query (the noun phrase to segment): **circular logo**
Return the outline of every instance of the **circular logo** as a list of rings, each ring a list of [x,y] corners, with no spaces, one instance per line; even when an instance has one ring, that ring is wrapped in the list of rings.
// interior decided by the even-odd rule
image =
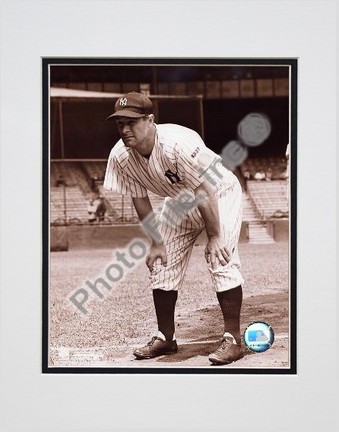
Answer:
[[[246,345],[251,351],[258,352],[263,352],[269,349],[272,345],[274,341],[274,333],[272,327],[268,324],[264,322],[259,321],[251,323],[245,330],[243,339]]]
[[[261,144],[267,139],[271,132],[271,125],[268,117],[262,114],[258,113],[250,113],[243,118],[238,125],[238,135],[241,141],[248,146],[253,147],[257,146]]]

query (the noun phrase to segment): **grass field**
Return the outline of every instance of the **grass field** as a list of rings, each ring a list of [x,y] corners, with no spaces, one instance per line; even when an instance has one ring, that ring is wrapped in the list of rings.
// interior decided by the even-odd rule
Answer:
[[[183,366],[209,366],[207,355],[217,346],[216,342],[222,335],[222,319],[215,293],[212,289],[203,254],[204,247],[200,245],[194,247],[190,263],[187,271],[184,285],[180,291],[176,311],[176,335],[180,348],[178,354],[142,362],[134,360],[132,353],[134,347],[145,344],[156,330],[156,324],[151,291],[148,285],[148,272],[143,259],[139,260],[130,271],[125,273],[123,279],[115,284],[111,290],[101,289],[104,296],[101,300],[92,293],[86,305],[90,311],[86,316],[80,313],[68,299],[77,288],[86,287],[85,281],[89,280],[93,282],[102,275],[109,264],[116,261],[114,251],[107,249],[79,250],[71,250],[67,252],[52,252],[50,256],[50,333],[50,366],[101,366],[105,367],[124,366]],[[288,367],[289,317],[288,257],[288,242],[265,245],[256,245],[241,243],[239,246],[242,263],[242,272],[245,279],[241,325],[243,331],[252,321],[261,320],[268,322],[273,327],[275,334],[275,341],[271,349],[264,353],[254,354],[246,348],[246,356],[234,365],[241,367]]]

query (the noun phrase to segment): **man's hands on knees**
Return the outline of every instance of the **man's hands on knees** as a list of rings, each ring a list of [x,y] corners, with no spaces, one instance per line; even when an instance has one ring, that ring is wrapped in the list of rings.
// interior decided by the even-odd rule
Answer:
[[[205,251],[205,258],[207,263],[211,264],[212,270],[216,269],[219,265],[219,263],[224,266],[230,261],[231,257],[231,252],[227,248],[224,241],[221,237],[216,236],[214,237],[210,237],[206,246]]]
[[[205,250],[205,259],[211,266],[214,271],[220,264],[224,266],[230,261],[232,252],[227,249],[224,239],[222,238],[220,234],[219,203],[215,193],[215,188],[206,179],[195,191],[196,198],[198,199],[199,194],[205,194],[205,199],[200,201],[198,208],[205,223],[205,227],[209,241],[208,241]]]
[[[167,259],[166,250],[165,246],[162,241],[157,242],[154,238],[158,238],[161,239],[161,236],[158,230],[155,214],[154,213],[148,196],[141,198],[132,197],[133,203],[139,218],[139,220],[144,224],[146,220],[150,225],[147,226],[150,231],[149,231],[152,235],[153,240],[146,260],[146,265],[152,273],[155,261],[160,258],[163,266],[167,266]]]
[[[152,272],[155,261],[159,258],[161,259],[162,265],[166,267],[167,265],[167,257],[165,245],[162,243],[157,243],[153,242],[151,245],[148,255],[146,259],[146,264],[150,271],[151,272]]]

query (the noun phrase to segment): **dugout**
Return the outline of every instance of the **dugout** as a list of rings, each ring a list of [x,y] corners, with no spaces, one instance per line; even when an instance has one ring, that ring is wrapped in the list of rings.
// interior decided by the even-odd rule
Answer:
[[[117,142],[120,138],[116,124],[105,119],[113,112],[116,100],[124,94],[97,92],[51,87],[50,92],[50,154],[51,160],[107,160],[109,154],[113,144]],[[204,138],[204,127],[202,95],[190,96],[149,95],[153,102],[156,123],[177,123],[195,130]]]
[[[272,127],[271,134],[263,144],[249,149],[249,157],[261,157],[284,156],[289,138],[289,99],[285,97],[237,98],[223,99],[211,98],[207,99],[200,95],[154,95],[149,95],[154,105],[155,121],[159,123],[177,123],[197,131],[211,149],[220,154],[224,146],[237,137],[237,125],[249,112],[261,112],[269,116]],[[115,122],[108,122],[104,120],[112,113],[116,100],[124,94],[120,93],[97,92],[64,88],[52,87],[50,91],[50,159],[55,160],[90,160],[107,159],[113,144],[120,139]]]

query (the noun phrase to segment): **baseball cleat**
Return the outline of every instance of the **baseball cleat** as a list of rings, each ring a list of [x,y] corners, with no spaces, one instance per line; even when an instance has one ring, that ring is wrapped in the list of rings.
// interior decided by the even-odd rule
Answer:
[[[236,361],[240,359],[244,356],[240,345],[233,343],[231,338],[226,337],[222,339],[220,347],[213,353],[209,357],[209,359],[213,365],[223,365],[231,363]]]
[[[156,357],[163,355],[167,355],[177,353],[178,349],[176,341],[165,341],[156,336],[155,335],[147,345],[141,348],[136,349],[133,353],[135,357],[139,360],[144,359],[148,359]]]

